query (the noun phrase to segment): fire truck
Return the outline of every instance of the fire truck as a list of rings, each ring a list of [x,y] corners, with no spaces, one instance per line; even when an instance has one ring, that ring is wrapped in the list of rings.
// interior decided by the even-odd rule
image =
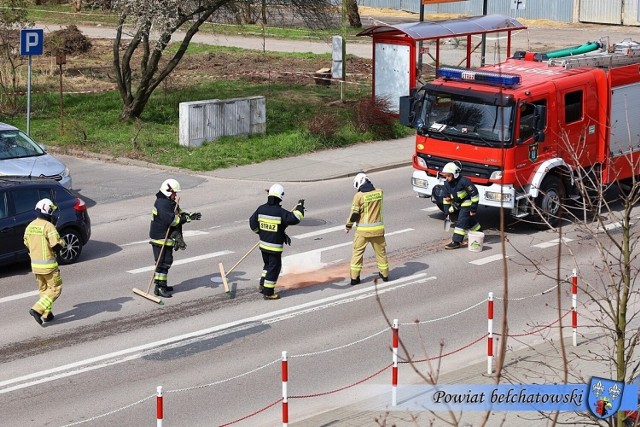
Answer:
[[[479,191],[481,205],[504,209],[517,218],[528,218],[543,228],[556,226],[564,203],[586,194],[579,188],[594,188],[593,182],[600,187],[619,182],[628,186],[634,176],[640,175],[638,160],[640,156],[640,44],[629,39],[613,44],[604,39],[566,49],[544,53],[519,51],[502,63],[476,68],[438,67],[435,80],[425,84],[400,102],[400,121],[416,129],[415,151],[413,161],[412,187],[419,197],[429,197],[442,209],[440,194],[442,179],[439,173],[446,163],[454,161],[461,167],[461,173],[475,183]]]

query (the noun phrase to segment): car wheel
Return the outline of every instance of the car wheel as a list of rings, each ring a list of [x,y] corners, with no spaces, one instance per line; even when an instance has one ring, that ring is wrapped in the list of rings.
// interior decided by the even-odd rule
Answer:
[[[65,241],[65,247],[59,252],[58,257],[58,262],[63,265],[68,264],[75,263],[78,259],[82,251],[82,242],[79,234],[75,230],[69,229],[64,229],[60,234],[61,238]]]
[[[537,215],[543,220],[535,225],[540,229],[547,229],[550,227],[555,228],[559,223],[563,208],[562,204],[564,199],[564,188],[562,182],[555,176],[549,174],[543,181],[540,187],[540,193],[536,200]]]

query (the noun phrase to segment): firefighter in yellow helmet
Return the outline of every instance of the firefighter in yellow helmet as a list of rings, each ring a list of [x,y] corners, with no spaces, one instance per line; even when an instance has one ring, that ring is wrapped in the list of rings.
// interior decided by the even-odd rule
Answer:
[[[39,299],[29,311],[29,313],[39,325],[53,320],[52,305],[61,294],[62,286],[62,280],[58,266],[56,255],[65,245],[52,221],[52,214],[57,208],[50,199],[45,198],[37,202],[35,209],[38,217],[30,223],[26,228],[24,236],[24,243],[28,250],[31,260],[31,267],[39,287]]]
[[[372,244],[376,257],[379,276],[384,282],[388,281],[389,267],[386,252],[386,244],[382,210],[383,204],[383,191],[374,187],[365,173],[358,173],[354,179],[354,187],[357,191],[353,198],[351,211],[345,227],[346,234],[356,225],[350,269],[351,285],[356,285],[360,283],[360,274],[363,267],[364,252],[368,244]]]

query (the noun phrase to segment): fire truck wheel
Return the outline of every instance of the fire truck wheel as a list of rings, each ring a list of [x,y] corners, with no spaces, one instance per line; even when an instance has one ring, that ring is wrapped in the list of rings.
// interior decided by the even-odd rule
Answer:
[[[560,220],[562,205],[564,198],[565,191],[561,182],[556,176],[548,175],[543,181],[540,187],[540,191],[535,203],[536,207],[535,211],[537,216],[542,220],[535,224],[541,229],[546,229],[557,226]]]

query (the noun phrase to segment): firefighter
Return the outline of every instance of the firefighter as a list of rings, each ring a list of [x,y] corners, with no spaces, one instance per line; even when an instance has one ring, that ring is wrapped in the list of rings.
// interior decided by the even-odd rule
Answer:
[[[376,256],[379,276],[384,282],[388,282],[389,267],[386,252],[386,244],[382,210],[383,200],[383,191],[374,187],[365,173],[358,173],[354,179],[353,186],[357,190],[353,200],[350,214],[345,227],[345,233],[349,233],[353,226],[357,223],[354,239],[350,270],[351,286],[360,284],[360,274],[363,267],[363,257],[367,244],[371,243]]]
[[[24,243],[28,250],[31,260],[31,267],[39,287],[39,299],[29,311],[29,313],[39,325],[53,320],[52,305],[61,294],[62,288],[62,280],[57,260],[56,255],[65,245],[53,223],[53,214],[57,207],[50,199],[45,198],[37,202],[35,209],[38,217],[26,227],[24,235]]]
[[[181,191],[180,183],[174,179],[166,179],[162,184],[156,198],[152,212],[149,235],[156,264],[154,279],[154,295],[169,299],[174,288],[168,285],[168,272],[173,262],[173,252],[177,239],[183,239],[181,234],[172,234],[185,223],[201,219],[201,212],[189,213],[181,210],[176,201],[177,193]]]
[[[284,230],[290,225],[296,225],[303,219],[305,210],[303,199],[299,200],[295,208],[291,212],[280,206],[284,196],[284,187],[280,184],[274,184],[269,188],[267,203],[259,206],[249,219],[250,229],[259,236],[259,247],[261,251],[263,262],[263,269],[259,286],[259,290],[265,300],[275,300],[280,298],[279,294],[275,293],[275,289],[282,265],[283,244],[291,245],[291,240]]]
[[[457,217],[451,242],[446,245],[444,249],[456,249],[462,247],[462,242],[469,231],[480,231],[481,227],[476,218],[476,213],[479,201],[479,194],[476,186],[467,178],[460,175],[461,167],[454,162],[450,162],[445,165],[440,173],[444,176],[445,180],[443,188],[443,204],[445,212]]]

